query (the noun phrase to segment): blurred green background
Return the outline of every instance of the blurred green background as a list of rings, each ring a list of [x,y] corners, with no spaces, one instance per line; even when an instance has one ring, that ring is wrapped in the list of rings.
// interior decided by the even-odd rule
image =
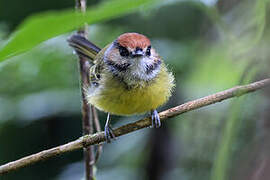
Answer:
[[[147,8],[140,8],[130,14],[89,25],[89,39],[102,48],[124,32],[138,32],[148,36],[175,76],[177,86],[170,100],[161,110],[241,84],[244,84],[268,77],[270,68],[270,53],[269,49],[270,37],[269,4],[267,0],[195,0],[191,1],[170,0],[156,2]],[[128,180],[179,180],[270,180],[270,89],[265,89],[260,91],[196,110],[166,121],[160,129],[144,129],[118,138],[115,142],[105,145],[103,154],[96,168],[96,180],[107,180],[111,179]],[[0,165],[36,152],[69,142],[81,136],[81,121],[79,79],[76,57],[65,40],[74,32],[70,32],[48,40],[28,51],[0,62]],[[81,150],[73,152],[0,176],[0,180],[31,179],[75,180],[84,178],[83,155]],[[52,10],[54,14],[66,8],[73,10],[75,2],[70,0],[47,1],[25,0],[4,1],[0,0],[0,47],[5,45],[14,31],[19,31],[25,18],[36,13]],[[126,117],[113,116],[113,126],[116,127],[140,118],[142,116]],[[99,111],[102,127],[104,126],[106,115]],[[99,0],[87,2],[89,6],[100,4]],[[53,27],[48,26],[43,32]]]

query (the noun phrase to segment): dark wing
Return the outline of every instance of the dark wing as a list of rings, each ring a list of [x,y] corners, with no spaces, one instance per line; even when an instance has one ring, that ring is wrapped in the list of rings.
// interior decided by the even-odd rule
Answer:
[[[84,37],[80,35],[76,34],[72,36],[67,40],[70,46],[73,47],[76,52],[79,56],[83,56],[90,59],[90,60],[94,60],[94,59],[98,53],[101,49],[92,43]]]

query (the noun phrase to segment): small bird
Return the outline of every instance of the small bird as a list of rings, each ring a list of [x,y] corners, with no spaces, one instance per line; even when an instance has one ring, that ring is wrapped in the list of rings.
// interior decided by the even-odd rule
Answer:
[[[136,114],[140,114],[150,112],[152,121],[152,127],[159,128],[161,124],[159,115],[156,109],[167,101],[171,95],[174,85],[174,78],[171,72],[170,73],[160,56],[152,46],[150,40],[144,35],[137,33],[124,33],[102,50],[82,36],[77,33],[68,39],[69,44],[79,56],[88,57],[92,65],[89,71],[89,84],[86,89],[86,96],[88,103],[93,105],[100,110],[108,113],[106,123],[104,128],[106,141],[109,143],[114,136],[110,123],[110,114],[127,116]]]

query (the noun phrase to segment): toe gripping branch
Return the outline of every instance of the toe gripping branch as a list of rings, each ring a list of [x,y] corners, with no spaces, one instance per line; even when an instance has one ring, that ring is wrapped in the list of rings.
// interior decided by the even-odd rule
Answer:
[[[113,132],[113,130],[110,124],[110,113],[108,113],[106,122],[104,130],[106,142],[109,143],[111,142],[111,140],[116,138],[116,137]]]
[[[110,118],[110,113],[108,113],[106,122],[104,130],[106,142],[109,143],[111,142],[111,140],[116,138],[115,133],[114,135],[113,130],[110,124],[111,119]],[[157,111],[158,110],[151,110],[151,117],[152,123],[151,128],[157,128],[161,127],[161,123],[159,115]]]
[[[157,128],[161,127],[161,123],[159,115],[157,111],[158,110],[151,110],[151,115],[152,123],[151,128]]]

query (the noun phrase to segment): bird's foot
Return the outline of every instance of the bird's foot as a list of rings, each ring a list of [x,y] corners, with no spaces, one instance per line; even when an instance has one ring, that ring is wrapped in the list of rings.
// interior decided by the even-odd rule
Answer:
[[[158,110],[151,110],[151,115],[152,123],[151,128],[159,128],[161,125],[161,123],[159,115],[157,111]]]
[[[110,143],[111,141],[111,139],[115,139],[116,137],[113,132],[113,130],[110,124],[110,115],[108,112],[107,119],[104,130],[105,138],[107,143]]]

